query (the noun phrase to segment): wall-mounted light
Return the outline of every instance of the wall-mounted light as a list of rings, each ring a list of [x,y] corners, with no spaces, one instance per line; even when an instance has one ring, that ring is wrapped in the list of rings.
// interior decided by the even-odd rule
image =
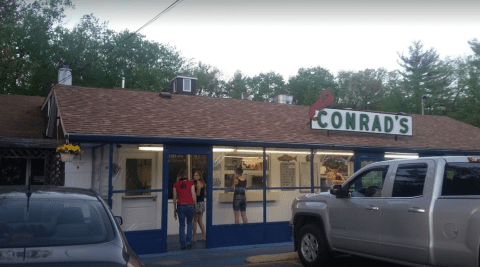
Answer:
[[[385,152],[385,153],[384,157],[387,158],[394,159],[392,158],[399,159],[414,159],[419,158],[419,155],[416,153],[399,153]]]
[[[138,148],[139,150],[148,151],[163,151],[163,147],[147,146],[139,146]]]

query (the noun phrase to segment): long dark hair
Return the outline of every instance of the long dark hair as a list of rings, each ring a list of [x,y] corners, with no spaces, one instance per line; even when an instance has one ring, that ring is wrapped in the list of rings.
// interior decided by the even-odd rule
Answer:
[[[198,182],[201,182],[203,185],[205,189],[206,185],[206,184],[201,173],[202,172],[196,171],[195,170],[194,175],[197,174],[198,174],[200,178],[199,178]]]

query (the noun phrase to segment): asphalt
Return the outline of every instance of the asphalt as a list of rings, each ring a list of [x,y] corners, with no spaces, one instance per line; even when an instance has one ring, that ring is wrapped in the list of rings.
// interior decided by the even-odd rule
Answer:
[[[279,262],[299,260],[294,252],[293,242],[288,242],[284,243],[278,243],[257,245],[241,246],[207,249],[195,249],[183,251],[176,251],[157,254],[139,255],[145,265],[150,267],[157,266],[167,266],[198,267],[206,266],[213,267],[236,266],[258,264],[263,264],[269,262]]]
[[[303,266],[293,248],[293,242],[287,242],[285,243],[280,243],[257,245],[229,247],[209,249],[204,248],[201,243],[189,250],[183,251],[175,251],[158,254],[140,255],[140,257],[147,267],[160,266],[199,267],[205,266],[212,267],[233,267],[238,266],[259,267],[294,267]],[[329,267],[345,267],[358,266],[381,267],[404,267],[404,266],[386,262],[369,259],[351,255],[340,254],[337,254],[324,266]]]

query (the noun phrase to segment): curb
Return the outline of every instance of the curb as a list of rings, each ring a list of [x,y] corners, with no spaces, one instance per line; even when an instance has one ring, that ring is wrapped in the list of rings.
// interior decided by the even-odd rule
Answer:
[[[251,256],[245,259],[245,262],[252,264],[264,263],[268,262],[287,261],[294,260],[298,259],[298,256],[297,252],[289,252],[291,253],[273,254]]]

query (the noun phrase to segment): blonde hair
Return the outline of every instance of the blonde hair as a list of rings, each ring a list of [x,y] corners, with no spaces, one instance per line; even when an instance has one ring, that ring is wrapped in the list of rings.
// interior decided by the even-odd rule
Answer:
[[[186,170],[183,170],[179,171],[179,172],[177,176],[177,181],[178,181],[184,177],[187,178],[188,181],[188,176]]]

